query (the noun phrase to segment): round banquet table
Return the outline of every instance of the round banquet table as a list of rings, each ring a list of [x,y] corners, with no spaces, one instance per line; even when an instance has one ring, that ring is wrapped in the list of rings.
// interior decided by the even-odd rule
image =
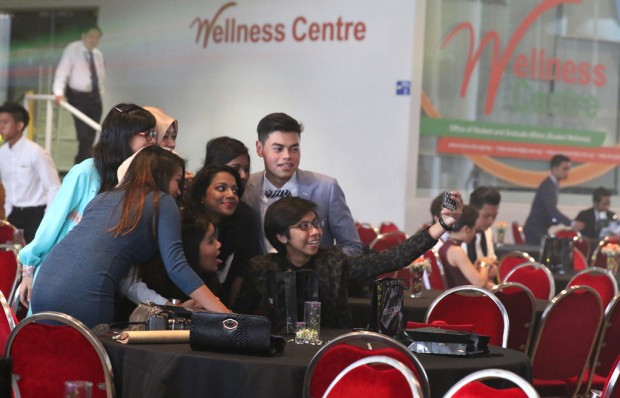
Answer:
[[[276,358],[223,353],[192,351],[189,344],[147,344],[123,345],[107,337],[102,338],[102,342],[110,358],[113,367],[117,397],[182,397],[186,398],[212,396],[220,398],[233,397],[301,397],[304,377],[308,364],[321,346],[293,344],[287,336],[287,344],[283,355]],[[447,390],[465,375],[481,369],[498,368],[509,370],[531,381],[531,368],[529,359],[524,353],[490,346],[490,353],[469,357],[417,354],[428,375],[432,397],[442,397]],[[348,331],[344,330],[321,330],[321,339],[328,340]]]

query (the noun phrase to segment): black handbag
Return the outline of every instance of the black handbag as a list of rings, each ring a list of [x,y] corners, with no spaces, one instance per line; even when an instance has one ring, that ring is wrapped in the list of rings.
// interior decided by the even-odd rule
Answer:
[[[387,335],[393,337],[398,335],[404,330],[404,320],[402,312],[404,293],[404,280],[399,278],[384,278],[373,281],[373,294],[371,302],[371,312],[369,330]]]
[[[284,352],[285,340],[280,336],[272,336],[270,331],[271,325],[268,318],[256,315],[215,313],[203,311],[196,311],[191,314],[190,329],[190,345],[193,350],[206,351],[218,351],[260,355],[276,355]]]

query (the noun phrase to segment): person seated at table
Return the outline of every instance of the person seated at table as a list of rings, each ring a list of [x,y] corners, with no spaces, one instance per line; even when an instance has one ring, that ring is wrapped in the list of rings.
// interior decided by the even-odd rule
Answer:
[[[593,207],[580,211],[575,219],[575,229],[580,231],[581,235],[593,240],[598,240],[601,229],[608,225],[609,222],[618,218],[615,212],[609,211],[611,199],[611,192],[603,187],[597,187],[592,194]]]
[[[449,232],[448,240],[443,244],[438,253],[443,264],[446,278],[449,288],[464,285],[471,285],[488,288],[492,287],[494,284],[493,278],[497,275],[497,265],[495,259],[484,257],[477,259],[475,263],[472,263],[464,249],[461,247],[462,243],[468,243],[473,240],[476,234],[475,224],[478,218],[478,211],[473,207],[469,205],[464,205],[461,216],[454,226],[453,230]]]
[[[318,219],[317,206],[314,202],[296,197],[283,198],[269,206],[265,215],[264,227],[266,237],[277,252],[253,258],[237,300],[236,311],[248,313],[256,313],[260,311],[259,306],[267,296],[266,282],[269,271],[304,270],[313,270],[317,273],[319,298],[322,304],[321,325],[328,327],[351,327],[352,320],[347,295],[347,281],[369,277],[396,270],[406,266],[433,246],[446,229],[450,229],[459,218],[462,208],[460,193],[456,193],[452,196],[457,204],[457,210],[442,209],[442,218],[430,227],[417,233],[399,245],[386,251],[352,257],[346,255],[340,246],[318,247],[321,241],[323,220]]]
[[[221,261],[218,257],[220,253],[221,243],[215,238],[215,226],[205,215],[193,215],[183,222],[181,235],[183,248],[188,264],[202,279],[207,287],[217,295],[220,287],[216,272]],[[166,272],[163,262],[159,260],[139,270],[143,280],[149,287],[165,297],[179,299],[186,302],[189,298],[178,286],[174,284]]]
[[[159,250],[169,276],[182,291],[207,310],[218,312],[230,312],[207,287],[202,280],[189,266],[183,252],[181,241],[180,215],[174,197],[181,194],[180,188],[183,184],[184,162],[179,156],[158,146],[149,146],[138,154],[130,166],[122,184],[113,190],[96,196],[87,207],[80,222],[52,250],[44,261],[33,287],[31,307],[34,313],[44,311],[58,311],[74,316],[90,327],[103,323],[114,323],[120,280],[126,276],[131,265],[150,261]]]
[[[217,228],[218,239],[222,242],[222,246],[220,258],[225,265],[218,273],[219,278],[224,280],[222,288],[222,297],[227,305],[232,306],[242,283],[242,272],[253,257],[262,254],[260,238],[260,222],[256,214],[249,205],[240,200],[232,216],[224,218]],[[204,167],[215,166],[228,166],[234,169],[239,175],[241,181],[239,197],[241,197],[250,176],[250,158],[248,148],[239,140],[226,136],[222,136],[210,140],[206,145],[206,152]],[[227,264],[232,261],[228,271],[226,271]]]
[[[492,226],[497,216],[501,199],[501,194],[496,188],[489,186],[478,186],[470,195],[469,205],[473,206],[478,212],[478,218],[475,225],[476,233],[475,238],[468,243],[462,245],[463,249],[467,252],[469,258],[473,262],[482,257],[496,258],[494,247]]]

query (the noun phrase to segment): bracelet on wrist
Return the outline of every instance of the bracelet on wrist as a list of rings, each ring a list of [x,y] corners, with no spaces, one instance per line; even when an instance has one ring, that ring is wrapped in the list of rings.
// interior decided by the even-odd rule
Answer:
[[[443,229],[447,231],[451,231],[454,230],[454,225],[452,226],[448,226],[445,222],[441,216],[439,218],[439,223]]]
[[[23,265],[22,268],[22,277],[26,277],[33,278],[34,276],[35,271],[36,267],[34,266]]]

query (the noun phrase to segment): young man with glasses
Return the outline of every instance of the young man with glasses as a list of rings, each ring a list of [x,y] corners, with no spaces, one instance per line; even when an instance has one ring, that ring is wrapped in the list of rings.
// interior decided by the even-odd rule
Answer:
[[[247,183],[244,195],[242,200],[257,212],[262,223],[267,207],[282,198],[290,196],[299,197],[313,201],[318,205],[317,215],[325,224],[320,242],[321,247],[331,246],[335,243],[340,246],[347,255],[358,255],[362,253],[362,245],[351,214],[346,202],[344,193],[335,179],[325,175],[299,169],[301,153],[300,144],[300,137],[303,127],[298,121],[283,113],[273,113],[264,117],[257,126],[258,138],[256,144],[257,154],[264,159],[265,170],[251,175]],[[273,247],[267,239],[261,239],[264,253],[273,251]]]

